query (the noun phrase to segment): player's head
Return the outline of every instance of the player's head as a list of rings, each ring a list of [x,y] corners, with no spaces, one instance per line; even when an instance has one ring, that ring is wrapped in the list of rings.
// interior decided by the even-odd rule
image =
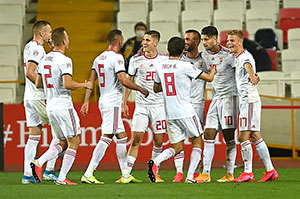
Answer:
[[[146,32],[143,38],[142,45],[144,53],[145,52],[150,52],[155,51],[157,50],[157,46],[159,42],[160,38],[160,33],[158,31],[154,30],[150,30]]]
[[[205,26],[201,31],[201,41],[203,45],[203,46],[206,50],[210,50],[217,45],[218,45],[217,40],[218,35],[218,31],[216,27],[212,26]]]
[[[194,50],[194,49],[198,49],[199,44],[200,42],[200,38],[201,38],[200,34],[197,30],[191,29],[185,31],[184,39],[185,43],[185,50],[188,52],[190,52]]]
[[[64,47],[66,49],[70,48],[69,47],[69,37],[65,29],[66,28],[60,27],[58,28],[56,28],[52,33],[52,40],[55,47]]]
[[[142,22],[139,22],[135,24],[134,28],[135,34],[136,32],[136,37],[139,38],[143,38],[144,35],[147,30],[147,26],[146,24]]]
[[[44,43],[46,43],[50,42],[52,29],[51,28],[51,24],[47,21],[43,20],[39,20],[35,22],[32,28],[33,34],[36,37],[41,37]]]
[[[108,34],[107,37],[107,41],[110,46],[118,46],[120,48],[122,47],[124,38],[123,39],[122,31],[117,29],[113,29],[115,30],[111,30]]]
[[[236,54],[240,53],[243,49],[243,42],[244,36],[242,31],[240,30],[232,30],[227,33],[227,46],[230,53]]]
[[[168,45],[167,47],[169,54],[169,56],[176,57],[177,57],[181,56],[185,47],[185,43],[183,39],[179,37],[173,37],[168,41]]]

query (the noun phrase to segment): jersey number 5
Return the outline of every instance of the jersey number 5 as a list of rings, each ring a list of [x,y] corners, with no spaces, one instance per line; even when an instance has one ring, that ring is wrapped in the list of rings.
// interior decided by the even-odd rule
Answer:
[[[164,75],[166,90],[166,95],[169,96],[174,96],[176,95],[175,82],[174,73],[165,73]]]
[[[52,78],[51,69],[51,65],[44,65],[44,69],[48,69],[49,73],[44,75],[45,79],[46,87],[49,88],[53,88],[53,84],[48,83],[47,79],[50,78]]]
[[[100,82],[100,87],[105,87],[105,76],[104,72],[101,72],[101,68],[104,68],[104,64],[98,64],[99,76],[100,77],[102,77],[102,83],[99,78],[99,80],[101,83]]]

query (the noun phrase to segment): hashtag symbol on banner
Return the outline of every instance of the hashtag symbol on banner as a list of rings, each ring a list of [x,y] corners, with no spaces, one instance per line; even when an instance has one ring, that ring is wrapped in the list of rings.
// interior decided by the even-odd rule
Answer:
[[[6,131],[4,131],[4,147],[6,145],[7,141],[12,141],[12,138],[8,136],[13,134],[13,131],[10,130],[11,126],[9,123],[6,129]]]

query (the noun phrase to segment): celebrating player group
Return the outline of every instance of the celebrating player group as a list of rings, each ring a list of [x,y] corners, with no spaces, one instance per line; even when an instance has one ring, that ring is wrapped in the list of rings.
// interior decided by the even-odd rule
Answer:
[[[81,178],[81,183],[94,184],[105,184],[96,178],[94,173],[104,156],[114,137],[116,141],[116,153],[122,176],[115,183],[138,183],[143,182],[132,175],[132,171],[139,152],[139,147],[150,123],[153,134],[153,147],[152,154],[143,154],[149,156],[147,172],[150,181],[158,183],[164,182],[163,177],[158,174],[161,163],[173,157],[177,172],[172,182],[199,183],[211,182],[210,172],[215,148],[214,142],[218,132],[222,132],[226,143],[226,173],[217,182],[251,182],[256,181],[252,172],[252,162],[253,152],[251,141],[254,143],[257,153],[265,165],[266,173],[258,182],[275,181],[279,176],[272,163],[269,152],[260,132],[261,102],[256,86],[259,82],[259,78],[256,74],[255,62],[251,54],[243,48],[243,34],[241,30],[228,31],[227,48],[218,44],[218,32],[216,27],[212,26],[203,27],[200,34],[197,30],[186,30],[184,38],[171,37],[167,45],[168,54],[158,53],[157,48],[161,35],[156,29],[145,32],[139,52],[130,58],[127,75],[123,56],[119,53],[124,39],[120,30],[111,30],[107,36],[108,49],[96,57],[92,65],[89,79],[80,83],[73,80],[73,68],[72,59],[66,56],[65,52],[69,47],[69,39],[67,30],[61,27],[52,31],[50,22],[38,20],[33,27],[33,40],[26,45],[24,51],[24,61],[26,82],[24,100],[25,113],[30,135],[24,150],[24,175],[22,179],[23,184],[39,183],[43,180],[52,181],[59,185],[74,185],[78,184],[67,179],[67,175],[73,165],[79,145],[81,131],[79,118],[72,102],[71,90],[86,89],[85,96],[80,112],[83,116],[89,113],[89,100],[92,93],[94,82],[98,79],[100,92],[99,107],[102,119],[102,135],[91,156],[90,162]],[[132,89],[137,91],[131,129],[132,138],[128,152],[126,147],[127,137],[121,116],[129,117],[127,102]],[[37,147],[41,136],[42,126],[48,122],[52,129],[53,140],[48,150],[35,160]],[[244,172],[238,177],[234,178],[234,168],[237,151],[236,149],[235,132],[238,127],[238,138],[244,163]],[[193,147],[185,180],[183,175],[184,145],[185,139],[190,139]],[[206,116],[204,115],[205,93],[206,82],[211,82],[213,97]],[[63,155],[62,165],[58,177],[54,171],[56,157]],[[167,132],[171,146],[163,150],[162,143]],[[49,43],[52,51],[46,54],[43,48],[43,43]],[[197,50],[201,42],[204,48],[203,53]],[[199,171],[203,152],[203,172]],[[47,162],[46,169],[43,174],[43,165]]]

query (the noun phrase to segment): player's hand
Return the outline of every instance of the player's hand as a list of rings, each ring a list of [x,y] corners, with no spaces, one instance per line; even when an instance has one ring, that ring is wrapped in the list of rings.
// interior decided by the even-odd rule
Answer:
[[[215,68],[212,68],[212,67],[208,69],[209,72],[214,74],[215,76],[216,72]]]
[[[91,81],[89,81],[85,80],[86,85],[86,89],[93,90],[93,85]]]
[[[129,116],[129,109],[127,104],[122,104],[122,112],[125,118],[128,118]]]
[[[80,113],[85,116],[86,115],[87,115],[89,108],[89,104],[87,101],[85,104],[84,102],[80,110]]]
[[[251,81],[252,85],[257,85],[260,80],[260,77],[256,74],[252,75],[250,75],[248,79],[250,83]]]
[[[141,93],[145,95],[145,98],[147,98],[149,94],[149,91],[147,89],[143,88],[142,87]]]

